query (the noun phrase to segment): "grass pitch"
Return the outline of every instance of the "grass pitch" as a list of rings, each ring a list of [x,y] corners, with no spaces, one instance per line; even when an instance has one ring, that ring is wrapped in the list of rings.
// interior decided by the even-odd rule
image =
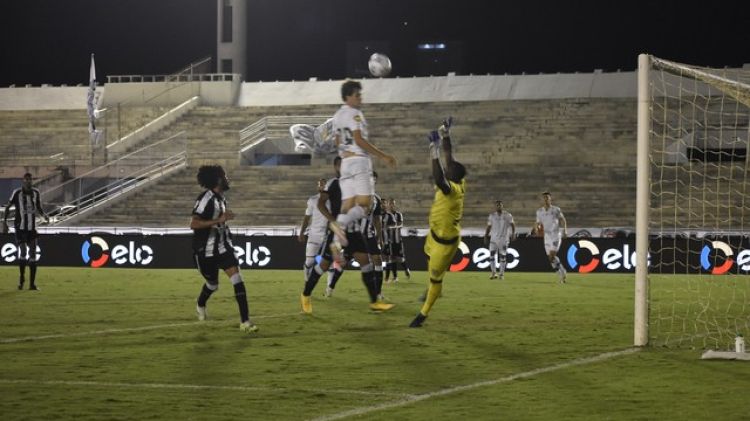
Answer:
[[[488,280],[488,273],[451,273],[446,276],[443,293],[422,329],[406,328],[420,307],[417,299],[426,286],[426,273],[415,273],[411,280],[384,286],[384,295],[398,306],[384,314],[371,314],[358,272],[345,272],[333,298],[324,299],[322,282],[313,294],[313,316],[299,314],[302,271],[244,271],[252,315],[261,332],[251,336],[241,333],[231,285],[224,277],[219,290],[208,303],[210,322],[197,323],[193,311],[202,280],[194,270],[143,270],[40,267],[38,281],[42,291],[16,291],[17,268],[0,267],[0,412],[3,420],[74,419],[140,420],[144,419],[365,420],[504,419],[559,420],[572,419],[621,420],[748,419],[750,404],[743,396],[750,387],[750,363],[698,360],[701,351],[648,349],[632,353],[633,275],[569,275],[568,285],[556,285],[554,274],[507,273],[505,281]]]

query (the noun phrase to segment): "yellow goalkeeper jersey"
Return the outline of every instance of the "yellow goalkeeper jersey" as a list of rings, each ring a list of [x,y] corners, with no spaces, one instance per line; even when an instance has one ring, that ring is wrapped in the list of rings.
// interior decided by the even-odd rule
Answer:
[[[435,187],[436,191],[434,201],[429,214],[429,223],[431,231],[441,239],[446,240],[454,239],[460,235],[460,223],[463,213],[465,189],[465,180],[461,180],[460,184],[448,180],[451,189],[449,194],[444,194],[439,188]]]

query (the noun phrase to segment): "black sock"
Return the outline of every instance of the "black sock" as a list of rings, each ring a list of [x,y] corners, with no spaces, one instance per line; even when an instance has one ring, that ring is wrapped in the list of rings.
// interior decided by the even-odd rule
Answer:
[[[37,265],[36,262],[31,262],[29,263],[30,273],[30,286],[34,286],[35,285],[35,281],[37,269]]]
[[[249,312],[247,299],[246,294],[246,290],[243,282],[233,285],[235,293],[235,297],[239,307],[241,322],[245,322],[249,320]]]
[[[207,285],[204,283],[200,294],[197,301],[198,306],[203,307],[207,306],[206,305],[207,301],[213,292],[213,290],[209,289]]]
[[[393,279],[399,278],[398,277],[398,272],[397,267],[398,263],[397,262],[393,262],[392,265]]]
[[[374,273],[374,279],[377,295],[378,295],[382,294],[383,276],[383,272],[381,271],[376,270],[372,273]]]
[[[378,294],[375,283],[374,275],[374,271],[370,271],[366,272],[362,272],[362,279],[365,286],[370,297],[370,302],[373,303],[377,301]]]
[[[408,266],[406,261],[404,260],[405,261],[401,262],[402,266],[407,277],[410,277],[410,270]]]
[[[22,283],[24,282],[25,278],[25,270],[27,265],[27,261],[25,260],[19,260],[19,267],[20,275],[19,282]]]
[[[303,295],[307,297],[311,296],[312,292],[317,284],[322,274],[322,269],[321,270],[319,266],[315,266],[310,272],[304,286]],[[321,271],[319,274],[318,270]]]
[[[338,281],[342,275],[343,274],[343,270],[334,270],[334,273],[329,286],[331,289],[335,289],[335,287]]]

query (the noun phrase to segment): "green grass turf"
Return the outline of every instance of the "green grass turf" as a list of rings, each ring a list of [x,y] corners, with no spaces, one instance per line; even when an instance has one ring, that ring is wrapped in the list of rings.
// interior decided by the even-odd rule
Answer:
[[[630,347],[632,341],[633,275],[569,275],[569,285],[559,286],[553,273],[532,274],[509,273],[504,281],[488,281],[488,273],[451,273],[446,276],[444,291],[422,329],[406,328],[421,305],[416,301],[426,284],[426,273],[415,273],[411,280],[384,286],[384,295],[398,306],[386,314],[371,314],[359,275],[353,271],[345,273],[333,298],[322,299],[322,282],[313,294],[314,315],[299,314],[302,271],[244,271],[251,311],[261,331],[252,337],[241,333],[230,282],[222,277],[220,290],[209,301],[210,322],[196,323],[193,306],[202,281],[194,270],[143,270],[40,267],[38,278],[41,292],[16,291],[17,268],[0,267],[0,413],[3,420],[74,419],[140,420],[145,419],[247,419],[290,420],[323,419],[354,410],[392,403],[408,397],[502,378]],[[433,397],[345,418],[375,420],[494,419],[602,419],[621,420],[748,419],[750,404],[743,396],[750,387],[750,363],[699,360],[700,350],[647,349],[643,351]],[[151,327],[155,329],[89,334],[97,331]],[[15,342],[8,340],[46,335],[65,336]]]

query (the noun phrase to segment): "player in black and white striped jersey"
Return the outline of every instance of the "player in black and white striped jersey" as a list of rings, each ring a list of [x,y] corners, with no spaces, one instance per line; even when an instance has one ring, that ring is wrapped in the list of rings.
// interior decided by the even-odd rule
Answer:
[[[197,199],[193,209],[190,227],[194,231],[193,240],[193,253],[196,266],[204,278],[205,282],[198,298],[196,310],[199,320],[205,320],[207,316],[206,304],[210,296],[219,288],[219,269],[223,269],[233,286],[236,300],[238,304],[241,322],[240,330],[247,333],[257,332],[258,328],[250,321],[246,290],[239,268],[239,263],[235,255],[231,237],[231,232],[226,222],[234,218],[233,212],[227,208],[227,204],[224,194],[229,188],[229,181],[223,168],[218,165],[206,165],[200,167],[197,176],[198,183],[206,189]]]
[[[407,278],[410,279],[410,270],[406,261],[403,243],[401,233],[401,228],[403,227],[404,219],[403,214],[398,211],[395,198],[389,198],[386,203],[386,210],[383,219],[383,224],[385,243],[386,266],[385,281],[389,281],[391,271],[393,274],[393,282],[398,282],[398,263],[402,265]]]
[[[377,312],[386,311],[392,308],[393,304],[384,303],[378,300],[378,291],[376,286],[374,268],[370,261],[364,238],[360,231],[362,225],[351,222],[344,231],[347,241],[347,245],[343,252],[339,261],[341,267],[345,266],[347,259],[353,258],[359,263],[362,275],[362,279],[370,298],[370,309]],[[306,314],[312,314],[312,303],[311,298],[312,292],[321,276],[335,259],[329,245],[335,241],[335,235],[330,229],[320,262],[310,272],[300,299],[302,312]],[[336,222],[336,216],[341,208],[341,191],[337,177],[328,181],[320,194],[318,208],[322,215],[331,222]],[[337,157],[334,161],[334,167],[339,177],[340,173],[341,158]],[[326,291],[326,296],[331,296],[335,283],[329,285]]]
[[[8,233],[7,220],[10,208],[15,207],[14,228],[18,249],[18,258],[20,275],[18,289],[21,290],[25,281],[25,268],[28,262],[30,273],[29,290],[39,290],[35,283],[37,270],[37,246],[36,215],[38,214],[44,217],[46,222],[49,222],[49,218],[44,211],[41,204],[41,195],[38,189],[33,188],[33,177],[30,172],[23,175],[22,187],[14,190],[5,209],[2,231]]]
[[[364,238],[368,254],[374,270],[374,276],[376,288],[379,300],[383,299],[382,291],[383,277],[383,265],[382,256],[383,234],[382,224],[383,212],[383,202],[380,196],[374,192],[372,199],[370,210],[367,218],[360,220],[360,232]],[[376,171],[373,171],[374,182],[377,184],[378,175]]]

